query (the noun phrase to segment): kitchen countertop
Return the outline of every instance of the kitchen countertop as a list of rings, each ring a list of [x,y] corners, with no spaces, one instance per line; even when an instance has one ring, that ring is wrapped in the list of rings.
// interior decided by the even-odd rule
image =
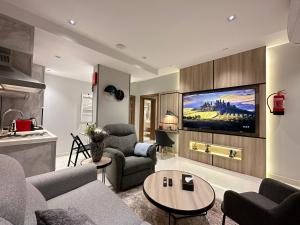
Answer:
[[[42,130],[39,132],[43,134],[30,134],[30,132],[22,134],[22,132],[19,133],[22,135],[18,136],[14,136],[4,137],[0,138],[0,147],[10,146],[19,145],[34,144],[38,143],[51,142],[57,141],[57,136],[46,130]]]

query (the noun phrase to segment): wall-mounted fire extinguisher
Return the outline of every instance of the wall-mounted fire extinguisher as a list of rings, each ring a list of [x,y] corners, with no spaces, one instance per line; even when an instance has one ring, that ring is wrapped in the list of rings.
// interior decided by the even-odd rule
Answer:
[[[284,115],[285,108],[284,107],[285,95],[284,90],[282,90],[275,93],[270,94],[267,99],[267,105],[270,111],[270,113],[273,113],[273,115]],[[272,95],[273,97],[273,111],[271,108],[269,104],[269,99]]]

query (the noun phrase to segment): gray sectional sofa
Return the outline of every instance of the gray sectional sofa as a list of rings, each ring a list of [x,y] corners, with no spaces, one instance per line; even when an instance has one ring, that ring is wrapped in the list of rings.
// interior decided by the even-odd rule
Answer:
[[[119,197],[97,179],[97,174],[94,166],[85,166],[67,169],[36,176],[25,179],[23,168],[15,159],[5,155],[0,155],[0,211],[0,225],[33,225],[37,224],[34,211],[38,210],[53,209],[62,209],[75,208],[84,213],[97,224],[102,225],[144,225],[149,224],[143,221],[135,215]]]

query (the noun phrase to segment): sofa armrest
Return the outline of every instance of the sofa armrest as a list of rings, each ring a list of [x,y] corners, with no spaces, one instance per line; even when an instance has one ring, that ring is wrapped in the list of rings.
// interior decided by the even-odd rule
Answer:
[[[109,147],[104,149],[104,152],[108,153],[112,158],[116,160],[118,164],[122,166],[122,170],[124,168],[125,162],[125,157],[124,153],[119,150],[114,148]]]
[[[153,165],[155,165],[157,161],[156,154],[156,145],[153,145],[149,148],[148,153],[148,157],[150,157],[152,159],[153,163]]]
[[[53,198],[75,189],[80,187],[90,182],[97,180],[97,168],[93,165],[84,165],[86,166],[75,167],[69,168],[48,173],[30,177],[26,178],[26,180],[36,187],[43,195],[46,200]]]
[[[270,212],[259,205],[252,202],[236,192],[232,191],[226,191],[224,195],[223,206],[222,210],[224,214],[232,219],[236,222],[240,224],[249,225],[258,224],[263,225],[267,225],[271,223],[268,223],[271,215]]]
[[[285,199],[292,194],[298,191],[297,189],[288,185],[275,180],[269,178],[265,178],[262,182],[259,189],[259,194],[260,194],[273,201],[279,204]]]

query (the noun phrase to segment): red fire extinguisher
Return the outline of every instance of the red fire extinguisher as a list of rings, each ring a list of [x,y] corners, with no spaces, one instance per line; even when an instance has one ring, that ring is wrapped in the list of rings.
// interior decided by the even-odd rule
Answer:
[[[284,90],[280,91],[279,91],[268,96],[267,101],[267,105],[270,111],[270,113],[273,113],[273,115],[284,115],[285,108],[284,107],[285,93],[283,92]],[[269,104],[269,99],[272,95],[273,97],[273,112]]]

